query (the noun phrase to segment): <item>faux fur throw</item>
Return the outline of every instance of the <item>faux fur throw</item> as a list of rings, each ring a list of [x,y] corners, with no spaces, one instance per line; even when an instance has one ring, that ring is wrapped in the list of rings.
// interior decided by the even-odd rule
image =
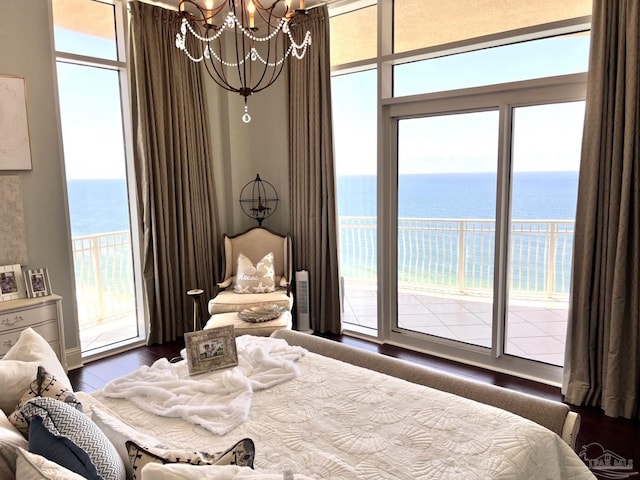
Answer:
[[[159,359],[150,366],[144,366],[129,374],[109,382],[103,390],[104,396],[129,400],[141,409],[161,416],[182,418],[191,423],[199,425],[215,434],[223,435],[247,419],[251,407],[252,393],[297,377],[300,371],[295,362],[307,353],[304,348],[288,345],[284,340],[244,335],[237,338],[238,366],[189,377],[186,359],[173,364],[165,359]]]

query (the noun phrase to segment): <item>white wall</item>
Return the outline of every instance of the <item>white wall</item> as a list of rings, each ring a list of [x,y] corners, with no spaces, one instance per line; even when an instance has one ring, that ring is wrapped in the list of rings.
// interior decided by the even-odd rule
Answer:
[[[26,82],[27,109],[33,170],[29,171],[0,172],[20,176],[22,186],[28,259],[30,268],[48,267],[53,292],[63,297],[63,308],[66,349],[79,348],[76,308],[74,296],[70,235],[66,197],[65,176],[63,167],[55,84],[55,66],[52,43],[52,30],[50,18],[50,2],[43,0],[0,0],[0,75],[22,76]]]

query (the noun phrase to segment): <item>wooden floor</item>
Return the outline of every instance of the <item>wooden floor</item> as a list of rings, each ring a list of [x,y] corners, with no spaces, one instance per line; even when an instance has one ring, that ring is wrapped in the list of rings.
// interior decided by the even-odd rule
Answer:
[[[439,369],[453,374],[562,402],[562,396],[558,388],[519,378],[418,353],[387,345],[380,345],[346,336],[331,336],[333,339],[356,347]],[[626,460],[633,460],[633,471],[640,471],[640,422],[606,417],[598,408],[571,407],[581,415],[581,426],[576,444],[576,453],[594,443]],[[138,348],[107,358],[91,362],[81,368],[68,372],[75,391],[91,392],[100,389],[109,381],[134,370],[142,365],[149,365],[159,358],[172,358],[179,355],[179,350],[185,346],[182,341]],[[589,448],[590,453],[600,447],[596,445]],[[639,474],[629,478],[640,478]]]

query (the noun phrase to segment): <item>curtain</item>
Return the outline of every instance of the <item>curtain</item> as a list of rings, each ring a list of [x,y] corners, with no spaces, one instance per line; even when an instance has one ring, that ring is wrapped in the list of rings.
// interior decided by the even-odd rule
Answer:
[[[313,42],[303,59],[290,59],[288,74],[289,120],[289,164],[291,209],[291,230],[293,245],[293,262],[295,270],[303,269],[309,271],[309,309],[311,328],[320,333],[341,331],[335,193],[331,102],[329,46],[329,20],[327,6],[315,8],[297,25],[291,27],[299,42],[308,29],[311,33]]]
[[[175,47],[175,36],[180,24],[177,12],[138,2],[130,2],[131,49],[130,56],[134,155],[141,240],[143,287],[149,319],[147,343],[151,344],[174,340],[193,328],[193,303],[186,293],[189,289],[200,288],[206,292],[200,299],[200,313],[207,297],[214,295],[215,277],[219,272],[219,231],[209,139],[209,129],[205,96],[199,69]]]
[[[640,132],[639,103],[639,13],[637,0],[595,0],[593,6],[590,63],[588,77],[585,121],[579,182],[574,248],[573,285],[567,343],[564,389],[566,402],[578,405],[600,406],[608,416],[637,417],[640,386],[639,325],[640,319],[640,182],[639,145]]]

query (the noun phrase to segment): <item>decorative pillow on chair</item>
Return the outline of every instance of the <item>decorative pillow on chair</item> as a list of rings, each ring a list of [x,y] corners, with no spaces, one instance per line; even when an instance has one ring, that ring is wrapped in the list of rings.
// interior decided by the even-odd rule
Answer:
[[[233,291],[240,294],[266,293],[275,291],[276,287],[275,283],[274,260],[273,253],[271,252],[266,255],[254,266],[249,258],[241,253],[238,255],[235,281]]]
[[[156,448],[146,448],[138,445],[134,442],[128,440],[126,444],[133,473],[133,480],[140,480],[143,467],[150,463],[166,464],[171,463],[182,463],[194,465],[233,465],[253,467],[255,452],[255,446],[253,440],[246,438],[241,440],[227,450],[223,452],[211,454],[203,452],[199,452],[178,450],[168,450]]]
[[[89,479],[114,480],[125,480],[125,465],[114,447],[91,419],[68,404],[52,398],[38,397],[26,402],[21,410],[30,427],[29,436],[29,451],[40,455],[56,463]]]
[[[41,366],[39,366],[35,380],[32,381],[29,387],[23,394],[20,399],[15,411],[8,417],[10,421],[23,435],[28,436],[29,426],[21,411],[22,406],[30,399],[38,397],[46,397],[53,398],[68,404],[81,411],[82,411],[82,405],[76,398],[73,392],[64,386],[57,378],[50,374]]]

